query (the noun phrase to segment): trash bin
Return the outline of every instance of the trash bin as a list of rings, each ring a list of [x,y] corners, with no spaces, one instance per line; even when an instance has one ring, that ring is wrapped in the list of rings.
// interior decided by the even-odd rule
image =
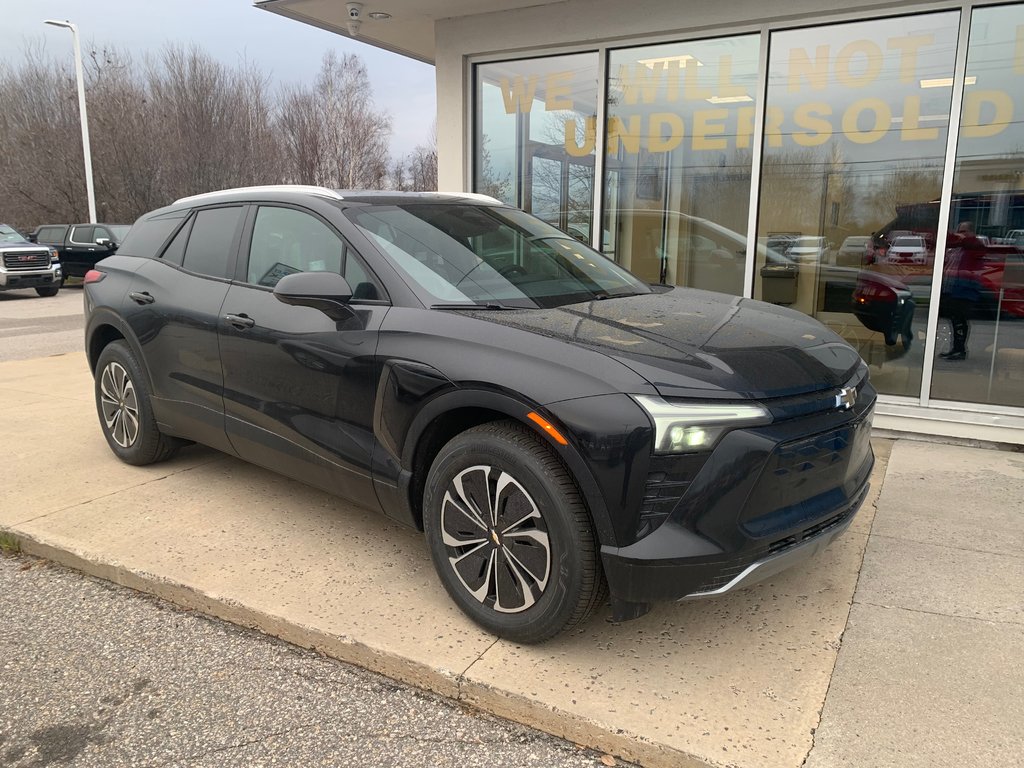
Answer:
[[[762,281],[762,291],[761,300],[772,304],[788,305],[796,302],[797,290],[798,264],[767,264],[759,270]]]

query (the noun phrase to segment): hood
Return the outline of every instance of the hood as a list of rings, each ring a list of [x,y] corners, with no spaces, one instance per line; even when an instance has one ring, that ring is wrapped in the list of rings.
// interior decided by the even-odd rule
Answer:
[[[802,313],[762,302],[693,289],[677,288],[663,293],[601,300],[549,309],[473,313],[478,319],[510,326],[599,351],[623,363],[650,382],[664,397],[742,398],[757,399],[791,396],[843,386],[854,375],[861,358],[841,337]]]
[[[0,242],[0,251],[30,251],[37,252],[42,250],[46,251],[50,251],[51,247],[44,244],[38,244],[27,242],[16,242],[6,243]]]

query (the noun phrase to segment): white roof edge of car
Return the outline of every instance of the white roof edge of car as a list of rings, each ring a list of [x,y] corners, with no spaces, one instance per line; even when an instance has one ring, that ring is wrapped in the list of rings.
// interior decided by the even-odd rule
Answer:
[[[198,201],[225,194],[236,193],[256,194],[266,192],[291,191],[317,195],[339,200],[344,198],[336,191],[325,187],[308,185],[283,184],[281,185],[267,185],[224,189],[185,197],[176,200],[173,204],[188,203]]]
[[[439,194],[444,194],[482,202],[500,205],[505,205],[502,201],[490,196],[478,193],[462,192],[439,192]]]

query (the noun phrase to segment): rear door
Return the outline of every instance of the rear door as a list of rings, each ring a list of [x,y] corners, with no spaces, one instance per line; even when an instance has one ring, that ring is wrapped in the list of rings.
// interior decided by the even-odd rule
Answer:
[[[81,277],[94,265],[97,259],[97,252],[101,250],[95,243],[95,225],[77,225],[71,227],[61,255],[62,266],[65,274]]]
[[[217,335],[220,312],[230,284],[246,210],[244,204],[200,209],[183,222],[158,259],[149,259],[137,272],[125,302],[127,319],[140,343],[150,375],[156,417],[167,433],[189,438],[228,452],[233,452],[224,430],[223,381]]]
[[[233,446],[242,458],[349,498],[371,508],[379,507],[369,474],[374,439],[372,421],[374,398],[382,367],[376,356],[379,329],[390,304],[381,284],[337,230],[314,212],[291,205],[253,205],[240,253],[236,282],[229,288],[220,319],[220,344],[224,381],[226,427]],[[313,308],[287,305],[275,299],[273,288],[284,275],[299,272],[340,272],[353,288],[352,317],[340,322]]]

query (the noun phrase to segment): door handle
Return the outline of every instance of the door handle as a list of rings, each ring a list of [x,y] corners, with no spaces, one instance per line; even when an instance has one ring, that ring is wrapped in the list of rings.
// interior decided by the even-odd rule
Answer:
[[[244,314],[239,315],[231,314],[224,315],[224,320],[237,329],[242,330],[252,328],[255,324],[255,320]]]
[[[128,294],[129,298],[138,304],[141,305],[151,304],[155,302],[155,298],[147,292],[135,292],[133,291]]]

